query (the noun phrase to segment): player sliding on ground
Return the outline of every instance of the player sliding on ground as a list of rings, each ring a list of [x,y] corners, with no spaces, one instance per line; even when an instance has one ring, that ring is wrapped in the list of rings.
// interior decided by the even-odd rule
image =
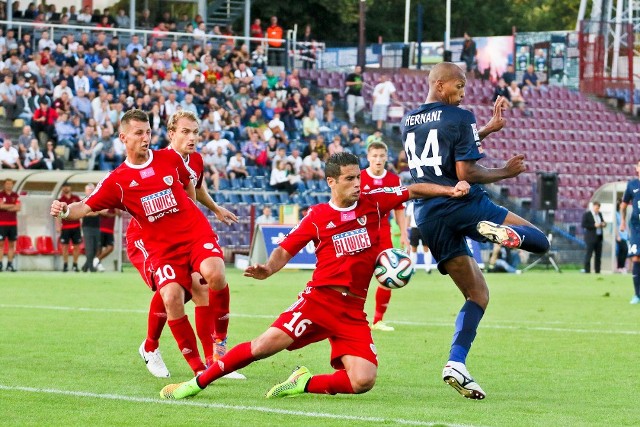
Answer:
[[[493,203],[478,184],[487,184],[516,176],[525,171],[524,155],[518,155],[508,160],[502,168],[488,169],[475,162],[484,157],[480,141],[490,133],[500,130],[504,125],[502,114],[504,100],[501,96],[496,100],[492,119],[478,131],[473,113],[457,108],[464,98],[465,74],[457,65],[450,63],[439,63],[429,73],[429,93],[425,103],[405,116],[402,123],[402,138],[414,182],[444,185],[452,185],[462,179],[472,183],[468,197],[457,199],[439,197],[415,201],[415,218],[420,231],[438,264],[441,274],[449,274],[462,293],[466,301],[458,315],[448,361],[443,370],[443,380],[465,397],[473,399],[484,399],[485,393],[466,370],[466,358],[489,300],[489,294],[486,282],[466,243],[465,235],[482,242],[488,240],[512,248],[519,248],[536,253],[544,253],[550,248],[545,234],[524,219]]]
[[[331,202],[314,206],[271,255],[266,264],[250,266],[245,272],[245,276],[263,280],[278,272],[296,254],[312,240],[316,249],[317,263],[312,278],[296,302],[275,321],[263,334],[251,341],[237,345],[202,374],[184,383],[167,385],[160,392],[161,398],[180,399],[195,395],[226,373],[240,369],[255,361],[269,357],[285,349],[294,350],[328,338],[331,345],[331,364],[336,372],[324,375],[313,375],[304,367],[296,368],[290,378],[267,391],[267,397],[282,397],[304,393],[329,394],[345,393],[350,394],[368,392],[374,385],[377,374],[377,356],[364,309],[365,299],[380,248],[380,226],[386,214],[410,198],[441,196],[445,198],[466,196],[469,187],[466,182],[458,182],[451,186],[428,184],[414,184],[408,187],[382,188],[369,193],[361,193],[358,157],[345,152],[332,155],[326,163],[327,182],[331,190]]]

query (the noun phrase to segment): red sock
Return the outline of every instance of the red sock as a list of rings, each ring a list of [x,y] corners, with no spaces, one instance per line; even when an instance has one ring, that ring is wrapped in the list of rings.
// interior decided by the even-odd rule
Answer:
[[[149,310],[147,335],[145,343],[145,351],[150,352],[155,351],[159,345],[159,340],[163,329],[167,321],[167,316],[165,306],[162,298],[160,292],[155,292],[151,300]]]
[[[209,306],[195,306],[195,321],[196,331],[203,348],[203,351],[207,365],[213,358],[213,341],[211,332],[213,323],[212,320],[211,311]]]
[[[379,321],[381,321],[387,309],[389,302],[391,298],[391,291],[378,286],[375,297],[376,301],[375,311],[373,323],[375,324]]]
[[[246,342],[237,345],[230,350],[214,364],[206,369],[198,378],[198,383],[202,389],[203,388],[224,375],[242,368],[248,365],[256,360],[251,351],[251,342]]]
[[[322,394],[327,394],[334,395],[339,393],[344,394],[353,394],[354,392],[349,378],[345,370],[338,370],[332,374],[320,375],[311,376],[312,377],[307,384],[306,389],[307,393]]]
[[[200,357],[197,345],[195,334],[189,321],[187,314],[181,318],[174,320],[169,320],[168,324],[177,343],[179,348],[188,364],[194,372],[201,371],[205,369],[204,365]]]
[[[217,291],[209,289],[209,305],[211,309],[214,328],[213,333],[213,338],[215,339],[224,340],[227,336],[229,320],[229,306],[230,300],[229,287],[227,283],[224,289]]]

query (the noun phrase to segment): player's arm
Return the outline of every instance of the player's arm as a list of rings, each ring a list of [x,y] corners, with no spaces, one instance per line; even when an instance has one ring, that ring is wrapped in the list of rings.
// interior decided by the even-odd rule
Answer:
[[[421,183],[412,184],[407,187],[410,199],[440,197],[452,197],[457,198],[468,194],[470,187],[466,181],[459,181],[455,187],[437,185],[439,184]]]
[[[201,186],[195,190],[196,192],[196,197],[197,201],[204,205],[213,212],[216,216],[218,220],[227,224],[236,223],[238,222],[238,218],[235,214],[223,207],[218,205],[211,197],[208,191],[205,183],[203,182]]]
[[[195,203],[196,199],[196,193],[194,184],[189,180],[187,185],[184,188],[187,193],[188,197],[194,201]]]
[[[76,220],[80,219],[92,213],[92,209],[87,205],[83,202],[75,202],[68,205],[67,203],[57,200],[53,200],[50,211],[51,216],[61,219]]]
[[[490,134],[498,131],[502,129],[506,123],[506,121],[502,115],[503,111],[507,108],[509,104],[509,100],[502,96],[498,96],[494,104],[493,109],[493,113],[492,117],[487,124],[478,130],[478,134],[481,140],[488,136]]]
[[[456,172],[458,179],[474,183],[484,184],[496,182],[508,178],[514,177],[525,171],[526,167],[524,163],[524,155],[520,154],[515,156],[508,160],[502,168],[487,168],[477,164],[475,160],[464,160],[456,162]]]
[[[292,257],[286,250],[279,246],[273,251],[266,264],[257,264],[249,267],[244,271],[244,276],[254,278],[260,280],[264,280],[277,272],[285,266]]]

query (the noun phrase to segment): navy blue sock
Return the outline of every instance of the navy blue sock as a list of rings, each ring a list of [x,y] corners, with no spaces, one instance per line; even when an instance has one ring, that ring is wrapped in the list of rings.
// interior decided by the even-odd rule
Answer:
[[[474,340],[476,335],[477,328],[484,314],[484,310],[476,303],[470,300],[467,300],[460,311],[455,323],[455,332],[453,336],[453,340],[450,352],[449,360],[458,362],[465,363],[467,355]]]
[[[548,251],[550,246],[549,242],[545,234],[536,227],[519,225],[509,225],[512,229],[518,233],[522,240],[520,248],[529,252],[542,254]]]
[[[636,296],[640,297],[640,262],[633,262],[632,265],[633,265],[632,270],[632,275],[635,293]]]

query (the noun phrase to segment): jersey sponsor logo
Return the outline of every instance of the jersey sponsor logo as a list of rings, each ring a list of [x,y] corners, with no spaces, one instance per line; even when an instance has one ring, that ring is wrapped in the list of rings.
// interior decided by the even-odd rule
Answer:
[[[142,179],[145,179],[154,176],[155,174],[153,167],[149,167],[140,171],[140,175]]]
[[[138,181],[132,180],[130,183],[129,187],[135,187],[139,185],[137,182]]]
[[[334,223],[331,221],[326,225],[326,229],[334,228],[336,227]]]
[[[338,258],[344,255],[351,255],[362,251],[372,246],[371,241],[366,228],[361,228],[349,231],[332,236],[335,251]]]
[[[636,189],[638,188],[634,189],[633,188],[633,193],[638,193],[636,192],[640,191],[640,189]]]
[[[362,226],[366,225],[367,221],[367,217],[366,216],[362,216],[362,217],[357,218],[357,222]]]
[[[396,187],[384,187],[372,190],[372,191],[367,194],[384,193],[402,195],[406,188],[405,186],[400,186]]]
[[[340,217],[342,222],[350,221],[356,219],[356,216],[355,211],[351,211],[349,212],[341,212],[341,213]]]
[[[374,185],[378,186],[383,185],[383,180],[379,178],[375,178],[374,181]]]
[[[167,189],[141,198],[141,203],[145,213],[149,221],[152,222],[161,217],[166,213],[173,213],[178,212],[176,200],[171,189]]]
[[[173,183],[173,176],[165,176],[164,178],[163,176],[163,181],[169,186],[171,186]]]

